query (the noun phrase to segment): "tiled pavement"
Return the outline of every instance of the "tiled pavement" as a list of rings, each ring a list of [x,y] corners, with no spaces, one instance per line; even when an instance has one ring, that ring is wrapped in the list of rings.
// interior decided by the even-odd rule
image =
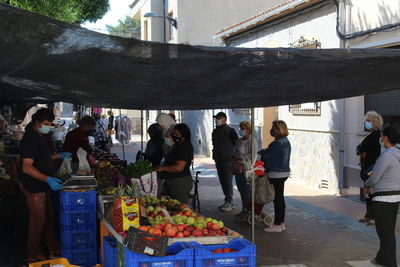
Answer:
[[[301,267],[308,266],[347,266],[364,267],[373,266],[369,261],[375,256],[379,243],[374,227],[358,223],[358,218],[362,216],[365,210],[364,204],[360,202],[338,196],[328,195],[294,183],[289,178],[285,190],[287,208],[286,217],[286,232],[280,233],[264,233],[262,223],[256,224],[255,241],[257,245],[257,266],[297,266]],[[234,192],[235,203],[239,208],[231,212],[225,213],[218,211],[217,206],[223,202],[223,197],[212,160],[205,158],[195,158],[195,169],[202,171],[200,178],[200,195],[203,214],[224,220],[229,227],[243,234],[246,238],[251,239],[251,229],[250,225],[234,217],[235,213],[239,211],[240,206],[240,197],[237,191]],[[273,214],[272,203],[263,208],[269,213]]]

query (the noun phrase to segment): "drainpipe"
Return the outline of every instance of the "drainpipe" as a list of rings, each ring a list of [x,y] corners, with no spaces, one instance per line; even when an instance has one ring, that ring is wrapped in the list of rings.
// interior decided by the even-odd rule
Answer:
[[[345,121],[346,117],[345,106],[345,99],[338,99],[338,107],[340,120],[339,125],[339,173],[338,194],[342,194],[344,186],[344,175],[345,153]],[[346,33],[347,14],[346,10],[347,2],[341,2],[337,5],[338,13],[337,25],[339,25],[340,21],[339,13],[345,20],[343,24],[343,29]],[[346,43],[346,39],[340,39],[340,48],[345,48]]]
[[[167,42],[166,33],[166,11],[167,5],[166,1],[168,0],[163,0],[163,17],[164,15],[163,22],[163,42],[165,43]]]

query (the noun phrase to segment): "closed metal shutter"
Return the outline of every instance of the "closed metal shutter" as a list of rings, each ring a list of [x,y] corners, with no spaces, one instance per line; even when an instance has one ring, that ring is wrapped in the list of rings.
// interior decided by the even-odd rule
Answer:
[[[394,117],[400,116],[400,90],[391,91],[374,94],[368,95],[365,96],[365,111],[373,110],[379,113],[383,116],[396,116]]]

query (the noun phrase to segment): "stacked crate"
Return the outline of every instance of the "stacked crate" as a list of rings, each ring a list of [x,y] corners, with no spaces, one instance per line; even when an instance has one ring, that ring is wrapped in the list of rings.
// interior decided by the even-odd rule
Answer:
[[[94,191],[77,192],[71,191],[63,191],[60,195],[60,232],[61,240],[62,256],[68,259],[71,264],[82,266],[94,266],[97,262],[97,234],[96,209],[96,192]]]

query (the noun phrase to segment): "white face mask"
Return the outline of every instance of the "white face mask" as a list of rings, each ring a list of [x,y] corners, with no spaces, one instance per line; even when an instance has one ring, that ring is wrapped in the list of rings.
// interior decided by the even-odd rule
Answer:
[[[223,123],[224,122],[220,119],[217,119],[216,122],[216,126],[221,126]]]
[[[167,146],[173,146],[174,144],[173,140],[171,139],[173,138],[165,137],[164,136],[164,141]]]

